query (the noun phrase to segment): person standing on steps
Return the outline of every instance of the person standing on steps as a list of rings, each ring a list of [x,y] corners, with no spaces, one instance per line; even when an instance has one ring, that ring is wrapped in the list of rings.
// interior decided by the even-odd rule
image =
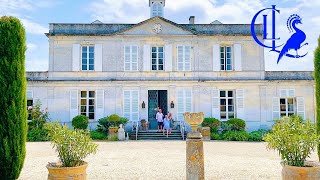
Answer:
[[[160,131],[160,133],[163,129],[163,120],[164,116],[162,112],[162,110],[160,107],[156,115],[156,119],[158,124],[158,131]]]
[[[170,121],[170,118],[169,120],[168,115],[165,115],[164,121],[163,124],[164,122],[163,135],[164,135],[165,130],[166,132],[166,137],[168,138],[169,131],[171,135]]]

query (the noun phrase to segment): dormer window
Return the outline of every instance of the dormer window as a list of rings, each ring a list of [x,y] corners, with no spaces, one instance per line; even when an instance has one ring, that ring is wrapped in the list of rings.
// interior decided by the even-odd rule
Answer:
[[[163,17],[164,12],[165,0],[150,0],[149,3],[150,9],[151,7],[150,12],[150,16],[152,17],[159,16]]]

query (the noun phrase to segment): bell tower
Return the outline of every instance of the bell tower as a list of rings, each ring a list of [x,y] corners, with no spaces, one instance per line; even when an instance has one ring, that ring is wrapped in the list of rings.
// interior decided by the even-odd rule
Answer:
[[[157,16],[163,17],[164,15],[165,0],[149,0],[150,14],[150,16],[151,18]]]

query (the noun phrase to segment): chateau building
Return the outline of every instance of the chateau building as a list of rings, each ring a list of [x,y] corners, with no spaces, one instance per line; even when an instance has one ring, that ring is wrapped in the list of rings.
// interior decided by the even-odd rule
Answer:
[[[161,107],[165,113],[172,112],[176,122],[184,122],[183,113],[188,111],[195,112],[204,112],[206,117],[214,117],[223,121],[232,118],[240,118],[245,120],[249,131],[265,128],[270,128],[276,119],[294,114],[301,115],[304,119],[308,118],[314,121],[315,113],[314,83],[311,72],[273,71],[266,71],[264,51],[252,38],[249,24],[224,24],[218,21],[207,24],[196,24],[195,16],[190,16],[188,24],[178,24],[165,18],[165,0],[149,0],[150,18],[137,24],[110,24],[97,21],[86,24],[64,23],[50,23],[49,31],[46,35],[49,41],[49,69],[45,72],[27,72],[28,85],[27,89],[28,105],[40,100],[43,108],[48,108],[52,120],[70,124],[73,117],[80,114],[88,116],[90,120],[90,128],[95,128],[97,121],[101,118],[115,113],[126,117],[130,120],[127,129],[135,122],[145,119],[149,121],[151,129],[156,128],[155,115],[157,107]],[[262,41],[263,25],[257,24],[255,29],[258,36]]]

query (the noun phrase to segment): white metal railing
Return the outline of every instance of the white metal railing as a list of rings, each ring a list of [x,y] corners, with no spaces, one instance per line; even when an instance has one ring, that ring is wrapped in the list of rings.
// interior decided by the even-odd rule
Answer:
[[[139,123],[138,121],[135,122],[136,126],[136,141],[138,139],[138,135]]]
[[[183,140],[184,140],[185,136],[185,122],[183,121],[179,121],[181,135]]]

